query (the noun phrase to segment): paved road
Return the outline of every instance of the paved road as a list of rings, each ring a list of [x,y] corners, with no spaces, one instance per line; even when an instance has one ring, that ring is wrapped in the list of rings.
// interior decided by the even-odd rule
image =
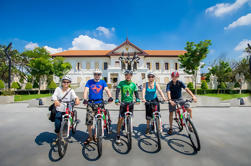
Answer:
[[[76,166],[81,165],[109,166],[113,165],[128,166],[136,165],[149,166],[155,165],[176,166],[182,165],[205,166],[220,166],[224,165],[228,166],[247,165],[251,166],[251,123],[250,119],[251,115],[251,111],[250,107],[234,108],[194,108],[194,121],[199,132],[202,146],[202,150],[196,154],[191,146],[188,138],[182,133],[177,133],[172,136],[168,136],[165,128],[162,141],[162,151],[155,153],[156,145],[154,141],[143,135],[145,129],[144,120],[144,111],[139,111],[135,112],[134,123],[134,130],[133,147],[129,154],[124,154],[127,150],[126,144],[119,146],[113,143],[114,133],[111,137],[105,138],[103,150],[104,154],[100,159],[96,160],[97,152],[94,146],[85,147],[81,144],[86,137],[86,128],[82,120],[85,118],[84,110],[78,109],[79,117],[82,121],[75,136],[71,138],[71,143],[69,144],[66,156],[62,159],[58,161],[58,154],[54,150],[51,145],[52,140],[56,137],[53,131],[53,124],[48,121],[46,108],[27,108],[27,104],[23,103],[17,103],[19,104],[1,105],[0,110],[1,117],[0,126],[0,166],[12,166],[16,165],[21,166],[37,165],[35,166],[54,165],[67,166],[72,165]],[[162,111],[163,125],[167,128],[167,124],[168,112]],[[119,112],[112,112],[112,118],[114,125]],[[114,130],[117,126],[113,125]]]

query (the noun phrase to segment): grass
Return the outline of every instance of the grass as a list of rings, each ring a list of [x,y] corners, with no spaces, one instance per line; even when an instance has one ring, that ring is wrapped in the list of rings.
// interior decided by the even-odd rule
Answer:
[[[50,94],[38,94],[24,95],[15,95],[14,97],[14,101],[21,101],[34,99],[38,98],[49,97],[53,95],[49,93]]]
[[[201,94],[202,96],[217,97],[221,99],[222,100],[227,100],[235,98],[246,97],[251,96],[251,94]]]

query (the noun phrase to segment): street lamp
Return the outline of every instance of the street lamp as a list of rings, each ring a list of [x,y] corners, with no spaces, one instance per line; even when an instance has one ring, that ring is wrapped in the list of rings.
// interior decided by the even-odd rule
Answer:
[[[9,54],[10,48],[11,50],[12,43],[13,42],[11,42],[4,51],[9,61],[9,73],[8,77],[9,75],[8,80],[8,88],[10,91],[11,77],[11,56]]]

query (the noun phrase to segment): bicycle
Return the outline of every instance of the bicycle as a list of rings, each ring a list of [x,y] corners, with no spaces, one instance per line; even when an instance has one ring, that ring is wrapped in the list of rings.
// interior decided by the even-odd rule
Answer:
[[[164,104],[166,102],[164,101],[160,101],[156,102],[150,101],[146,101],[146,104],[149,104],[152,109],[152,119],[150,121],[151,126],[150,128],[155,134],[157,138],[158,142],[158,152],[161,148],[161,141],[160,139],[162,131],[162,126],[161,115],[159,111],[158,110],[158,103]]]
[[[104,108],[104,105],[108,104],[108,101],[102,101],[102,103],[98,103],[88,102],[88,105],[93,108],[97,109],[97,114],[95,116],[95,134],[97,138],[97,143],[98,153],[100,157],[102,154],[102,139],[104,136],[104,129],[106,129],[106,133],[107,135],[111,133],[111,122],[112,122],[110,118],[110,114],[108,110]]]
[[[185,127],[187,134],[188,135],[193,147],[196,151],[200,151],[201,145],[200,146],[200,141],[197,130],[196,129],[194,124],[193,123],[189,113],[186,110],[184,106],[180,106],[179,102],[178,102],[174,100],[174,101],[176,104],[176,109],[175,116],[176,118],[174,119],[178,125],[178,126],[180,133],[183,129]],[[184,101],[187,102],[188,102],[192,103],[193,99],[188,99]]]
[[[78,124],[77,115],[77,111],[75,110],[73,110],[75,102],[73,101],[69,101],[71,102],[63,102],[60,104],[64,104],[66,109],[65,114],[62,115],[62,120],[61,125],[60,134],[58,138],[58,142],[57,143],[59,156],[62,157],[65,155],[68,146],[68,142],[70,130],[71,129],[73,134],[75,134],[77,125]]]
[[[133,131],[132,122],[132,117],[133,113],[131,112],[130,111],[130,105],[133,105],[138,102],[122,102],[119,104],[123,107],[126,106],[126,112],[124,113],[125,117],[124,115],[124,121],[122,129],[123,128],[124,128],[126,135],[126,136],[128,140],[128,151],[131,150],[132,144],[132,129]]]

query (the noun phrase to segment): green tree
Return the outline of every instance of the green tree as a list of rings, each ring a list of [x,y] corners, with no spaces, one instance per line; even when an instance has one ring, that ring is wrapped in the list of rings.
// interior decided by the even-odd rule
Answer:
[[[1,79],[0,82],[0,89],[4,89],[5,87],[5,85],[3,81]]]
[[[196,87],[197,79],[197,74],[199,69],[204,67],[204,65],[201,65],[202,60],[204,60],[209,52],[209,50],[208,48],[211,44],[211,40],[204,40],[206,41],[201,41],[197,44],[193,42],[187,42],[185,47],[186,53],[182,55],[179,55],[179,61],[181,64],[181,68],[184,68],[184,71],[189,74],[192,74],[194,79],[195,90],[195,94],[197,94],[197,85]]]
[[[201,89],[204,90],[204,94],[205,94],[205,90],[209,89],[208,88],[208,86],[206,80],[202,80],[201,85]]]
[[[9,51],[9,55],[11,56],[12,61],[11,72],[12,76],[14,75],[19,77],[20,80],[25,79],[26,79],[27,66],[28,62],[28,58],[19,53],[16,49],[12,49]],[[2,45],[0,45],[0,77],[4,82],[8,82],[8,77],[9,71],[8,73],[9,67],[9,61],[6,55],[5,54],[4,49],[8,46]]]
[[[194,89],[193,83],[191,82],[189,82],[187,86],[190,90]]]
[[[225,89],[226,87],[226,82],[230,82],[231,81],[232,69],[230,66],[231,65],[227,62],[222,61],[224,60],[220,60],[217,64],[210,69],[209,68],[209,73],[210,73],[215,76],[217,77],[218,88],[216,89],[218,89],[218,93],[219,93],[219,89]]]
[[[30,96],[30,92],[29,89],[30,91],[33,87],[32,88],[32,83],[28,82],[27,82],[25,87],[26,91],[27,89]]]
[[[57,87],[56,83],[53,81],[52,80],[48,86],[48,89],[51,90],[55,90]]]
[[[19,89],[21,88],[19,83],[18,82],[14,82],[11,84],[11,88],[16,89],[14,90]]]
[[[64,62],[64,58],[62,57],[56,57],[55,59],[54,57],[52,64],[53,62],[53,71],[54,75],[58,76],[60,79],[61,80],[63,76],[67,74],[71,69],[72,67],[70,63],[66,62]]]
[[[40,94],[41,85],[41,81],[42,77],[48,76],[53,74],[53,65],[51,62],[52,59],[51,58],[45,48],[42,48],[38,47],[33,50],[29,50],[24,52],[23,54],[31,58],[31,59],[28,64],[28,65],[30,69],[29,70],[30,74],[36,78],[38,82],[39,87],[38,85],[39,91],[38,89],[38,94]]]

